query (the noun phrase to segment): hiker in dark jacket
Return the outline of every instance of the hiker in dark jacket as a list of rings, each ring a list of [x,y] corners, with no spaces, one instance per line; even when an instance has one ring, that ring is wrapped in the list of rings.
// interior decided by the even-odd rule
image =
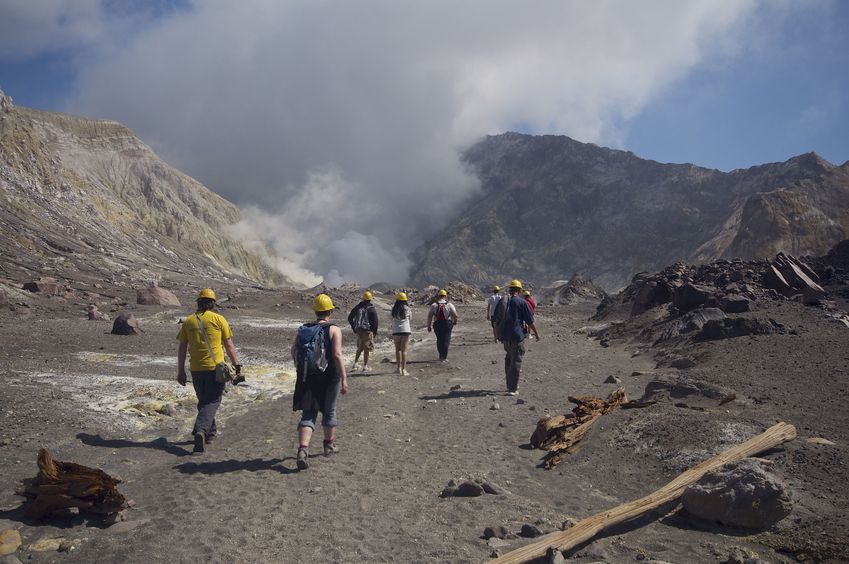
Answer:
[[[361,352],[363,356],[362,372],[365,373],[369,371],[368,364],[369,354],[374,350],[374,339],[378,330],[378,318],[376,310],[374,306],[371,302],[373,298],[372,292],[367,290],[363,295],[363,300],[353,308],[348,317],[348,321],[352,329],[357,336],[357,349],[351,371],[356,371],[358,367],[358,363]]]
[[[452,334],[453,327],[458,321],[457,311],[454,305],[448,301],[448,294],[446,290],[440,289],[437,296],[437,301],[430,306],[427,321],[427,328],[428,332],[433,331],[436,335],[438,355],[441,362],[446,362]]]
[[[528,329],[537,341],[539,341],[539,334],[534,323],[534,317],[527,301],[520,296],[522,285],[520,281],[514,279],[509,285],[509,297],[505,298],[506,302],[502,321],[499,321],[500,336],[505,350],[505,373],[508,395],[517,395],[523,357],[526,351],[524,340],[527,334],[525,330]]]
[[[293,411],[302,410],[302,415],[298,425],[299,445],[296,460],[297,467],[301,470],[308,469],[309,457],[308,451],[311,438],[315,429],[318,412],[322,412],[322,425],[324,433],[324,455],[328,456],[337,452],[337,448],[334,443],[337,423],[336,414],[336,404],[339,393],[346,394],[348,390],[347,376],[342,355],[342,334],[340,329],[328,321],[334,308],[331,298],[325,294],[320,294],[315,298],[313,307],[316,317],[315,323],[323,327],[327,366],[323,372],[303,374],[306,368],[298,364],[298,337],[293,341],[291,353],[297,368],[296,384],[293,396]],[[305,327],[314,326],[308,323]]]

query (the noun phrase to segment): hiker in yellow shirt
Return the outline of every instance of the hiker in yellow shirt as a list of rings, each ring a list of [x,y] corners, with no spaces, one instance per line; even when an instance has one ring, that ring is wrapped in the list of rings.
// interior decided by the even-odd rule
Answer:
[[[234,383],[245,380],[241,375],[241,366],[238,362],[229,324],[224,317],[212,311],[217,300],[213,289],[205,288],[197,296],[197,312],[184,320],[177,336],[178,344],[178,373],[177,380],[180,385],[185,386],[187,381],[185,367],[186,353],[190,355],[190,370],[192,374],[192,383],[198,399],[198,413],[192,433],[194,437],[194,453],[203,453],[206,445],[214,438],[217,432],[215,416],[219,407],[226,382],[216,382],[215,364],[224,363],[224,349],[235,367],[236,377]]]

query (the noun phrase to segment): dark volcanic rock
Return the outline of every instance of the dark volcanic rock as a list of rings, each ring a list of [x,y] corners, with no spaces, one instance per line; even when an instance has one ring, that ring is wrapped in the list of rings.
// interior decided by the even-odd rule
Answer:
[[[716,340],[751,335],[766,335],[776,333],[786,333],[785,327],[771,319],[765,320],[750,318],[726,318],[722,320],[707,322],[699,333],[698,338],[702,340]]]
[[[111,333],[118,335],[136,335],[140,334],[141,330],[137,321],[133,314],[120,313],[116,318],[113,324]]]
[[[465,481],[460,483],[453,495],[456,497],[475,497],[483,495],[485,493],[483,487],[475,482],[471,481]]]
[[[9,305],[8,295],[4,289],[0,288],[0,307],[5,307]]]
[[[719,308],[726,313],[742,313],[751,311],[753,308],[753,301],[743,296],[735,295],[727,296],[721,300]]]
[[[706,304],[711,300],[715,301],[715,296],[716,290],[713,288],[688,283],[676,288],[672,296],[672,303],[682,312],[687,312],[695,308]]]

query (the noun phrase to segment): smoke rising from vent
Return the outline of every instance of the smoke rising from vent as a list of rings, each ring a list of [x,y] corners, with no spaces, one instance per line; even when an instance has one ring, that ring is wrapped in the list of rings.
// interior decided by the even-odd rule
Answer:
[[[272,259],[282,271],[298,282],[405,282],[411,251],[443,227],[479,189],[477,181],[461,166],[460,153],[481,136],[516,129],[529,132],[566,134],[581,140],[617,146],[628,121],[662,90],[710,54],[734,55],[752,33],[745,29],[759,3],[755,1],[562,2],[553,0],[520,5],[504,0],[335,2],[331,1],[261,0],[244,3],[210,0],[146,20],[127,40],[100,30],[85,30],[90,42],[76,56],[79,73],[69,112],[121,121],[131,127],[165,159],[241,206],[246,220],[233,231],[245,241],[265,241],[281,258]]]

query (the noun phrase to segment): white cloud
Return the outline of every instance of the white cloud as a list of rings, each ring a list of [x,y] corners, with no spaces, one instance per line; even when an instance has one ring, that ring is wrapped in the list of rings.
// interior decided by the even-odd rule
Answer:
[[[402,281],[408,253],[440,228],[477,187],[459,166],[458,151],[484,134],[500,132],[520,124],[537,133],[564,133],[584,141],[616,145],[622,134],[621,127],[657,94],[716,49],[730,53],[747,41],[745,26],[760,4],[756,0],[624,1],[571,2],[556,0],[520,3],[504,0],[427,1],[373,0],[369,2],[285,0],[209,0],[144,27],[123,47],[106,40],[82,68],[70,111],[122,121],[134,129],[165,158],[240,205],[255,204],[246,225],[263,225],[260,235],[307,271],[370,283],[376,280]]]

